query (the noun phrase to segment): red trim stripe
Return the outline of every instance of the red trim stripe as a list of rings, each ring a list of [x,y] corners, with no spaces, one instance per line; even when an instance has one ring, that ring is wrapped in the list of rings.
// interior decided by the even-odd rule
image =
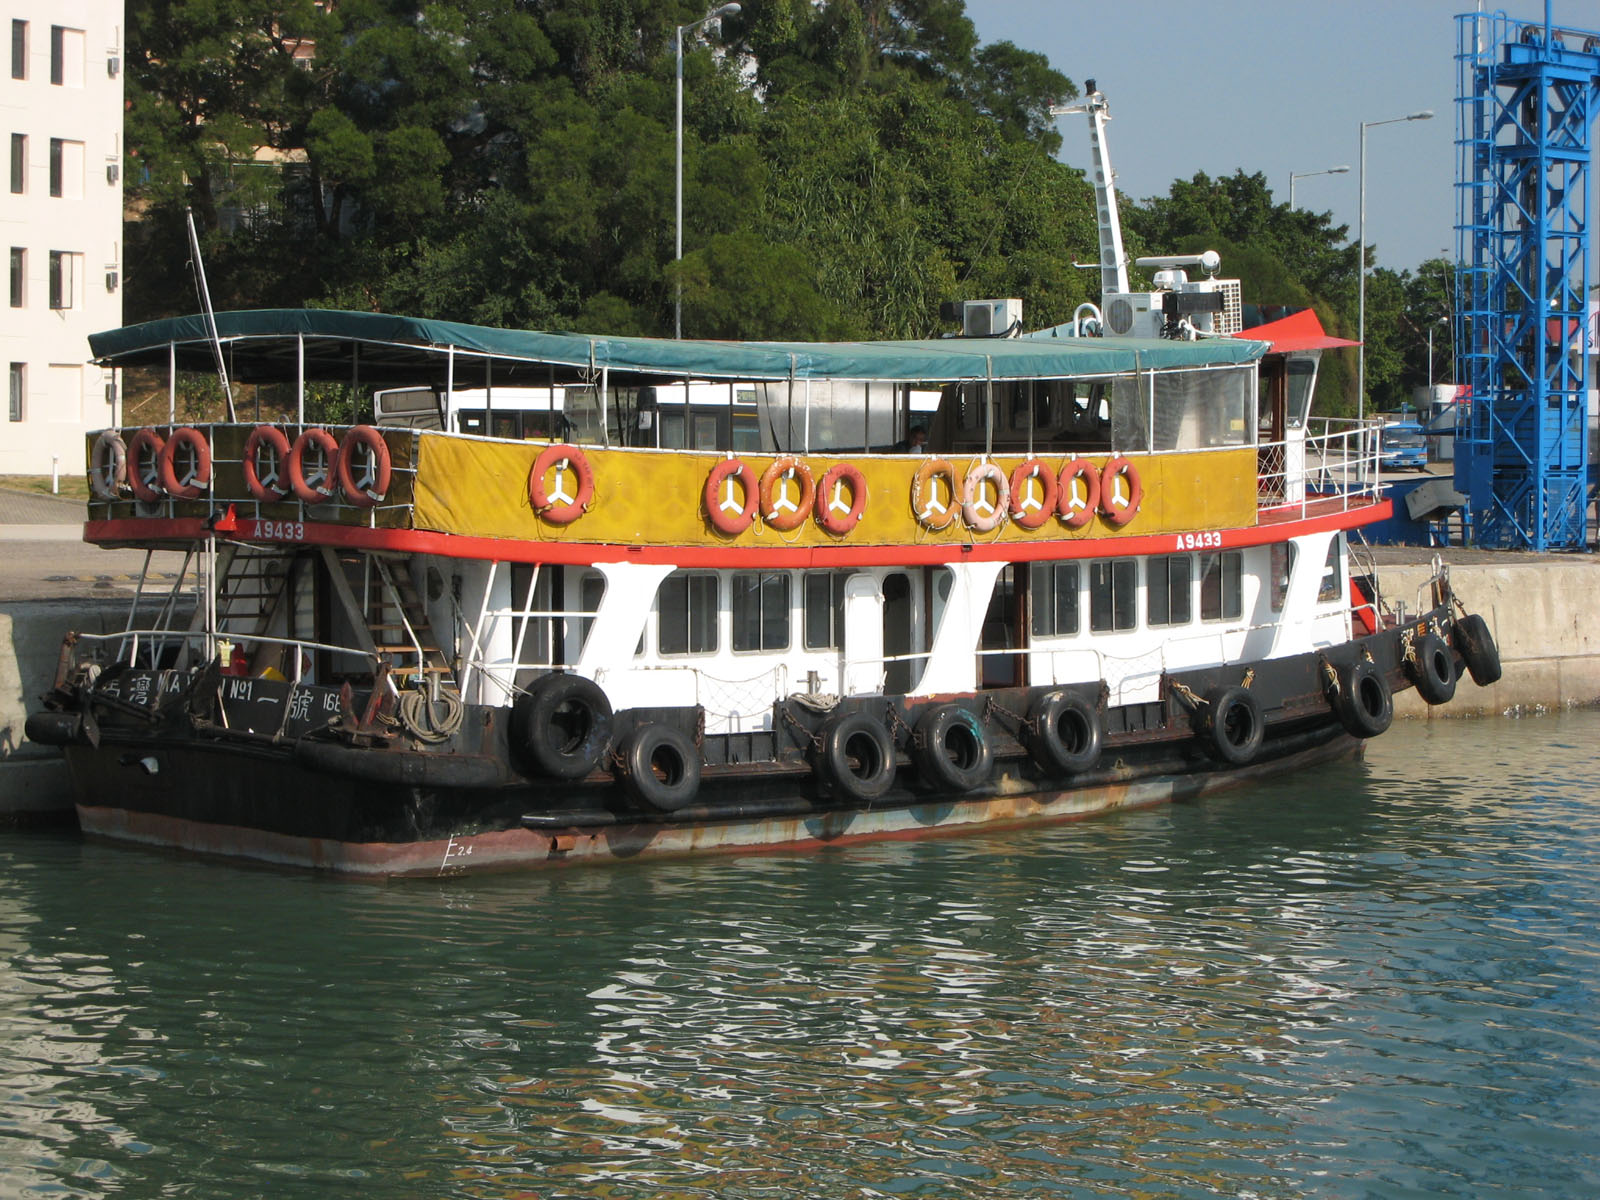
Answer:
[[[272,522],[277,528],[291,523],[304,530],[302,541],[251,537],[254,518],[239,517],[237,541],[259,544],[310,545],[429,554],[470,559],[572,565],[612,562],[662,563],[691,568],[739,567],[825,568],[876,565],[936,565],[959,561],[1039,561],[1165,554],[1198,549],[1235,548],[1282,542],[1296,536],[1353,528],[1389,518],[1393,502],[1385,500],[1355,508],[1294,520],[1275,520],[1268,524],[1220,531],[971,544],[777,546],[764,547],[622,545],[486,538],[421,530],[385,529],[312,522]],[[104,545],[147,545],[162,541],[187,542],[206,536],[206,522],[195,518],[126,518],[86,522],[84,541]]]

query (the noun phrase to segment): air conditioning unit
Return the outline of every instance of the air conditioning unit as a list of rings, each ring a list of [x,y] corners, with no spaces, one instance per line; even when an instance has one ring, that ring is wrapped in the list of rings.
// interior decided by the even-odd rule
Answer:
[[[119,282],[119,276],[117,270],[107,270],[105,276],[105,285],[107,293],[115,293]]]
[[[120,59],[117,55],[108,56],[107,63],[108,78],[116,78],[120,71]]]
[[[1019,298],[1005,299],[964,301],[962,308],[963,337],[994,337],[1011,335],[1021,331],[1022,302]]]
[[[118,181],[120,177],[120,163],[112,162],[106,164],[106,178],[108,185],[115,185]]]

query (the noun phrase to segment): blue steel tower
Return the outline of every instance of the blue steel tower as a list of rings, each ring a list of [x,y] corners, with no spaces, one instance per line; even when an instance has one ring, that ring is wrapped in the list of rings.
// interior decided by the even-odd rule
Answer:
[[[1459,379],[1471,384],[1470,411],[1457,420],[1455,486],[1468,495],[1474,540],[1482,546],[1540,550],[1584,547],[1588,499],[1587,374],[1584,340],[1588,288],[1591,139],[1600,88],[1600,34],[1551,25],[1548,2],[1544,22],[1521,22],[1500,13],[1458,16],[1456,338]]]

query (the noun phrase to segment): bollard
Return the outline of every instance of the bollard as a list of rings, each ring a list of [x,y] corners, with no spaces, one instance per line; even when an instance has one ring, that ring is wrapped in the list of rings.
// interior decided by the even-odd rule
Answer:
[[[52,494],[59,494],[59,455],[52,455]]]

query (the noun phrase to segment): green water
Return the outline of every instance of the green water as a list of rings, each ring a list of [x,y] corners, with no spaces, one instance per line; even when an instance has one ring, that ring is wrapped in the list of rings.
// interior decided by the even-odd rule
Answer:
[[[1600,1193],[1597,991],[1600,987],[1600,713],[1398,727],[1358,762],[1206,802],[1038,831],[836,851],[650,864],[383,887],[202,863],[53,836],[8,835],[0,855],[0,1196],[405,1197],[1579,1196]]]

